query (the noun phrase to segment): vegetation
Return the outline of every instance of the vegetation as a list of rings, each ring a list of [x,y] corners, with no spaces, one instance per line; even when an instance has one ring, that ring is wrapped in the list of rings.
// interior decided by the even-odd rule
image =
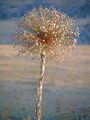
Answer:
[[[19,50],[19,54],[31,55],[38,54],[40,55],[41,61],[41,70],[40,74],[39,85],[37,94],[36,111],[36,120],[41,120],[41,111],[42,97],[43,81],[44,77],[45,65],[46,58],[48,58],[52,59],[56,61],[60,61],[64,55],[66,55],[69,51],[74,45],[76,43],[76,39],[79,35],[79,28],[75,26],[75,24],[74,20],[60,11],[59,11],[52,7],[48,8],[43,8],[41,7],[37,9],[33,9],[24,15],[17,23],[18,28],[19,28],[16,35],[16,46],[18,46]]]
[[[54,117],[52,118],[53,117],[45,119],[46,120],[90,120],[90,107],[86,108],[83,108],[79,111],[75,111],[73,110],[68,112],[60,113],[56,115],[52,116]],[[1,120],[33,120],[29,115],[27,118],[19,119],[9,115],[10,114],[6,111],[5,110],[2,114],[2,116]]]

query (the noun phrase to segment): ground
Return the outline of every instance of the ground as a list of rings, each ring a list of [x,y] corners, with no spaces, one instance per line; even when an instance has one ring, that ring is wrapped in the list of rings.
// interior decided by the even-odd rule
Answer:
[[[77,45],[73,51],[67,56],[66,56],[62,62],[54,64],[55,63],[49,62],[47,63],[44,81],[43,98],[43,116],[49,116],[55,114],[59,109],[59,112],[62,111],[78,110],[82,108],[89,107],[90,105],[90,93],[89,95],[90,87],[90,51],[90,46],[88,45]],[[30,57],[21,56],[17,56],[18,51],[11,45],[0,45],[0,113],[1,113],[6,110],[10,112],[13,116],[20,116],[24,117],[30,115],[34,116],[35,114],[35,107],[37,92],[38,82],[40,67],[40,61],[39,57],[35,56],[35,57],[30,56]],[[60,102],[60,105],[57,109],[57,100],[61,101]]]

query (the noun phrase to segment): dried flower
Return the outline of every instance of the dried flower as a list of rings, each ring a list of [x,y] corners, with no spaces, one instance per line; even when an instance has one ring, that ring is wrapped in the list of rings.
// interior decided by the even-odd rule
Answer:
[[[19,20],[17,25],[19,28],[16,35],[16,45],[19,46],[19,53],[26,54],[26,55],[33,54],[41,54],[43,50],[47,57],[48,56],[57,60],[58,60],[59,57],[61,59],[63,55],[68,53],[68,52],[73,46],[76,42],[77,35],[78,37],[79,35],[79,28],[75,26],[75,21],[71,18],[60,11],[59,11],[52,7],[48,8],[43,8],[41,7],[37,9],[33,9],[26,14]]]
[[[79,35],[79,28],[75,26],[75,24],[74,20],[60,11],[59,11],[52,7],[48,8],[43,8],[41,7],[37,9],[33,9],[29,12],[23,17],[19,20],[17,25],[19,28],[16,35],[16,44],[20,50],[19,49],[19,53],[26,54],[26,55],[35,54],[40,54],[41,58],[41,67],[40,76],[39,85],[37,93],[38,94],[37,98],[36,107],[36,120],[41,120],[41,111],[42,97],[43,81],[44,77],[45,67],[46,56],[48,56],[56,60],[59,58],[61,59],[63,55],[68,53],[68,52],[73,46],[76,42],[77,35],[78,37]]]

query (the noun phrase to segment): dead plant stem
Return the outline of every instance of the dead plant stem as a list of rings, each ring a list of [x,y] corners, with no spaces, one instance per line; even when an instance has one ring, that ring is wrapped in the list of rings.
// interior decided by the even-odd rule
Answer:
[[[43,82],[45,69],[45,55],[42,51],[41,58],[41,67],[40,76],[39,85],[37,93],[37,97],[36,108],[36,120],[41,120],[41,115],[42,109],[41,111],[42,107],[41,109],[42,105],[42,96],[43,86]]]

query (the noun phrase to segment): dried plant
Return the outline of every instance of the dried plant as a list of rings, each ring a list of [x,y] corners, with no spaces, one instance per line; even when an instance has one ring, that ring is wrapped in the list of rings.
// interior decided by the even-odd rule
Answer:
[[[24,120],[32,120],[30,115],[29,117],[21,119]]]
[[[41,7],[37,9],[33,9],[24,15],[17,23],[17,25],[19,28],[16,35],[16,46],[18,46],[19,50],[19,54],[23,54],[27,55],[34,54],[40,54],[41,58],[41,68],[40,79],[40,83],[38,89],[38,94],[36,108],[36,119],[39,120],[41,119],[41,112],[42,94],[43,82],[45,67],[45,59],[49,57],[56,61],[59,60],[57,61],[61,60],[62,56],[63,56],[68,53],[69,50],[73,47],[76,42],[76,40],[79,35],[79,28],[75,26],[75,21],[71,18],[60,11],[52,7],[48,8],[43,8]]]
[[[8,112],[9,111],[4,111],[2,114],[2,116],[3,120],[14,120],[12,117],[11,118]]]
[[[58,115],[60,113],[62,104],[62,99],[58,97],[55,102],[55,111]]]

